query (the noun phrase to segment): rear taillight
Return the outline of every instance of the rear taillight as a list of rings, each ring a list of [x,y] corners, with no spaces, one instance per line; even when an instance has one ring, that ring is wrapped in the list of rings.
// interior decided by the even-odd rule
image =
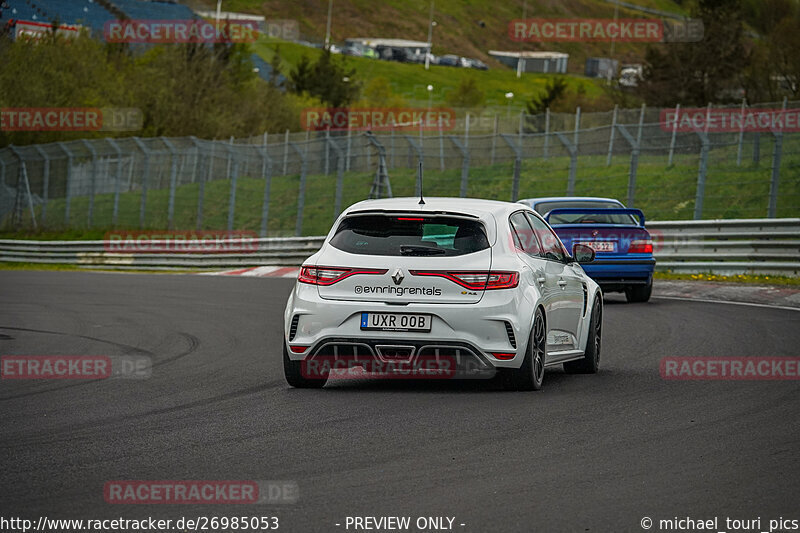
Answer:
[[[309,284],[326,286],[331,285],[351,276],[359,274],[370,274],[381,275],[386,273],[388,269],[364,269],[337,267],[325,267],[303,266],[299,272],[298,281]]]
[[[501,353],[491,352],[492,356],[500,360],[509,360],[513,359],[516,355],[516,353],[507,353],[503,352]]]
[[[653,245],[651,239],[645,239],[641,240],[636,240],[632,241],[629,247],[629,253],[648,253],[652,254],[653,250]]]
[[[309,347],[310,346],[295,345],[291,346],[290,345],[290,350],[294,353],[304,353]]]
[[[513,288],[518,285],[519,277],[518,272],[493,271],[426,271],[410,270],[410,274],[416,276],[428,276],[445,278],[465,288],[475,290],[488,290]]]

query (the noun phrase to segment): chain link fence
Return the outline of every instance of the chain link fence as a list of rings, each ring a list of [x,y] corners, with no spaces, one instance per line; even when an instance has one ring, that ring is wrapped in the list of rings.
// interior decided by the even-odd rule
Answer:
[[[595,113],[489,116],[460,113],[455,127],[447,131],[398,130],[373,134],[353,131],[270,134],[245,139],[205,140],[194,138],[112,138],[0,148],[0,229],[9,230],[45,229],[54,231],[95,229],[252,230],[263,236],[317,235],[326,233],[332,221],[345,206],[372,196],[409,196],[418,194],[416,175],[420,159],[424,164],[424,195],[478,197],[516,201],[531,197],[574,195],[612,197],[644,210],[650,220],[780,217],[800,217],[800,133],[764,132],[681,132],[661,122],[661,109],[644,108]],[[792,106],[800,101],[760,105],[765,108]]]

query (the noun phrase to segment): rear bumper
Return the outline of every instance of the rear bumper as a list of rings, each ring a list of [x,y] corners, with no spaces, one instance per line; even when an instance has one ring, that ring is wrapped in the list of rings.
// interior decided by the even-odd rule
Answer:
[[[606,259],[598,258],[593,262],[582,265],[586,273],[599,284],[604,292],[615,292],[622,291],[628,287],[651,284],[656,261],[652,258],[622,259]]]
[[[289,351],[288,355],[291,360],[301,360],[318,353],[324,348],[331,352],[322,355],[334,355],[332,347],[338,343],[362,344],[366,355],[377,355],[376,345],[409,345],[415,347],[415,353],[424,348],[435,356],[435,347],[459,347],[474,353],[477,359],[494,367],[519,368],[523,359],[536,305],[524,297],[523,291],[515,290],[487,291],[479,304],[428,304],[392,305],[382,302],[363,302],[328,300],[320,299],[315,286],[298,283],[287,302],[284,318],[285,322],[284,333],[287,345],[309,347],[299,353]],[[432,319],[430,332],[413,332],[361,330],[361,312],[406,313],[429,313]],[[506,360],[496,359],[491,353],[515,353],[514,357]],[[513,335],[514,346],[506,324],[510,324]],[[330,350],[324,347],[330,345]]]
[[[332,337],[319,340],[308,352],[304,360],[306,368],[328,368],[339,372],[335,374],[346,379],[351,378],[350,370],[355,369],[387,377],[414,379],[490,379],[496,375],[496,368],[483,353],[476,347],[464,342],[445,342],[426,340],[405,340],[401,342],[391,342],[384,338],[367,338]]]
[[[647,280],[651,278],[654,271],[656,262],[654,258],[644,259],[609,259],[597,258],[594,262],[582,265],[585,272],[599,283],[600,281],[625,280]]]

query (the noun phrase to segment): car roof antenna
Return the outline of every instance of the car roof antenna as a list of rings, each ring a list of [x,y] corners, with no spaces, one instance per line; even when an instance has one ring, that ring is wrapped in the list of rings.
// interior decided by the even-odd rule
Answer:
[[[419,205],[425,205],[423,194],[423,161],[420,157],[419,163],[418,176],[418,185],[420,197]]]

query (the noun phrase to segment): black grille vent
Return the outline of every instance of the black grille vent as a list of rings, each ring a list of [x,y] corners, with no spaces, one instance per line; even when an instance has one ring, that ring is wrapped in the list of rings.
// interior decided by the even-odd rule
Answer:
[[[299,319],[300,317],[299,315],[295,315],[292,319],[290,327],[289,338],[290,341],[294,340],[295,337],[297,332]]]
[[[588,294],[587,287],[584,283],[582,286],[583,292],[583,311],[582,316],[586,316],[587,307],[588,299]]]
[[[512,326],[508,321],[504,322],[508,338],[509,341],[512,347],[516,349],[517,347],[516,341]]]

